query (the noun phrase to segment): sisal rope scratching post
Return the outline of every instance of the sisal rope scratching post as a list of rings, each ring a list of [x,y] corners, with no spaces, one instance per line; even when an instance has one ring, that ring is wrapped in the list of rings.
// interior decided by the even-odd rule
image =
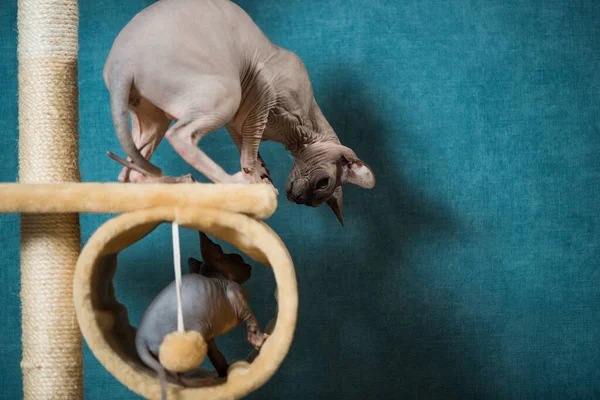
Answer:
[[[20,130],[19,143],[19,182],[24,183],[50,183],[79,181],[78,158],[78,91],[77,87],[78,9],[77,0],[18,0],[19,119]],[[75,316],[72,295],[73,274],[79,251],[80,241],[79,219],[77,214],[33,214],[21,216],[21,275],[23,371],[24,399],[74,399],[83,397],[81,338]]]

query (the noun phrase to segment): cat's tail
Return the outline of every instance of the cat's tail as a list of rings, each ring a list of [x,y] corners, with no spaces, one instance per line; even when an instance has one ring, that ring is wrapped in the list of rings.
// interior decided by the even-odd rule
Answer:
[[[161,396],[162,400],[167,400],[166,391],[166,370],[161,364],[150,352],[146,341],[140,337],[136,337],[135,344],[137,352],[142,361],[149,367],[153,369],[158,375],[160,381],[161,389]]]
[[[107,75],[110,94],[110,103],[114,126],[118,139],[126,154],[132,159],[135,164],[148,173],[154,176],[162,176],[162,170],[151,163],[144,157],[136,146],[133,139],[129,123],[128,110],[130,91],[133,84],[133,74],[127,72],[127,70],[121,70],[113,68],[111,72]]]

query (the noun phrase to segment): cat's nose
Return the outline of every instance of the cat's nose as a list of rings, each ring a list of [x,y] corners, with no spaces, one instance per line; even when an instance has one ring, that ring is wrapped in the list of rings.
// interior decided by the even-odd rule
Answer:
[[[286,188],[287,196],[288,200],[300,204],[304,204],[306,201],[306,197],[304,193],[304,190],[308,182],[306,179],[298,179],[290,182],[289,188]]]
[[[287,193],[287,196],[288,200],[296,203],[300,203],[304,201],[303,194],[301,193],[295,193],[292,191],[291,191]]]
[[[299,194],[294,197],[293,196],[293,200],[297,203],[302,203],[304,200],[304,198],[302,194]]]

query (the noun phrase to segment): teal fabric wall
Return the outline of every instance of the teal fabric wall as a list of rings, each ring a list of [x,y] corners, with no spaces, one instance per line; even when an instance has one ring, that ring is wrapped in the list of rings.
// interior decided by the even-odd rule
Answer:
[[[526,398],[600,398],[600,212],[597,205],[600,194],[600,2],[569,0],[450,0],[403,0],[270,1],[244,0],[239,2],[273,41],[298,53],[308,66],[318,101],[340,138],[373,167],[379,183],[374,191],[345,188],[346,227],[342,229],[329,209],[300,207],[286,202],[282,189],[292,161],[279,145],[266,143],[262,152],[281,192],[279,209],[269,222],[289,247],[297,269],[300,297],[298,328],[291,351],[277,374],[250,399]],[[101,69],[116,33],[151,0],[80,1],[80,160],[83,181],[114,181],[120,168],[104,154],[106,150],[121,152],[114,134]],[[0,399],[21,398],[18,224],[17,215],[0,216],[0,298]],[[116,280],[119,297],[128,307],[136,324],[148,302],[172,277],[168,226],[124,252]],[[16,0],[3,0],[0,16],[0,180],[15,181],[17,168]],[[108,374],[85,348],[85,391],[88,399],[131,399],[138,398]],[[251,303],[263,325],[274,312],[274,281],[267,268],[257,267],[250,283]],[[202,141],[203,148],[229,171],[238,169],[237,151],[223,130]],[[172,175],[192,172],[167,144],[161,145],[154,161]],[[242,357],[250,350],[240,328],[219,342],[228,358]],[[83,241],[110,216],[81,216]],[[183,257],[198,255],[197,236],[192,232],[183,233]]]

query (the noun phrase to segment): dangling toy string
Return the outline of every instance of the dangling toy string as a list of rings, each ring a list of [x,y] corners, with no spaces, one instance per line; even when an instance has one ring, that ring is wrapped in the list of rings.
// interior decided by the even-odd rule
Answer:
[[[176,285],[177,301],[177,327],[179,332],[184,332],[184,325],[182,307],[182,297],[181,282],[182,278],[181,267],[180,242],[179,237],[179,226],[177,222],[172,222],[172,234],[173,248],[174,264]]]

